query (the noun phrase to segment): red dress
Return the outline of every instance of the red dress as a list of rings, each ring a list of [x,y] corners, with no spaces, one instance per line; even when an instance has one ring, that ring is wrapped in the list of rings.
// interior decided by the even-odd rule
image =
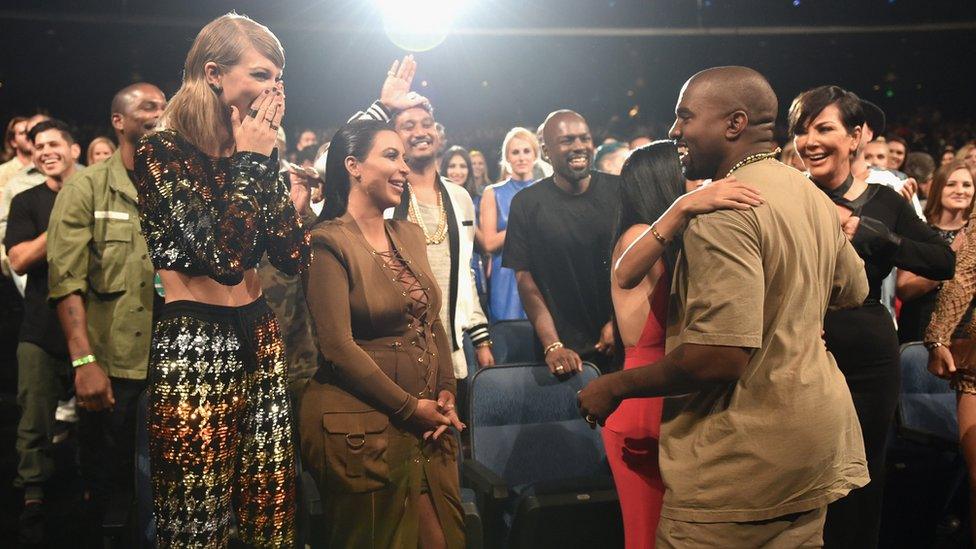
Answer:
[[[662,398],[625,399],[618,408],[607,420],[602,435],[621,504],[624,526],[626,549],[640,549],[653,548],[663,500],[664,488],[658,462],[658,447],[663,402]],[[665,276],[656,284],[651,296],[650,310],[637,345],[625,349],[624,369],[646,366],[662,358],[665,353],[665,331],[669,286]]]

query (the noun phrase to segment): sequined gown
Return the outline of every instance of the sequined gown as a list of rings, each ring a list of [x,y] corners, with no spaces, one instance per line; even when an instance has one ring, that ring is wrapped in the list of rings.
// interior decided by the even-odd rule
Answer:
[[[257,547],[291,547],[295,541],[295,481],[291,410],[286,387],[286,366],[278,323],[262,297],[242,307],[222,307],[190,301],[166,302],[154,328],[149,365],[150,410],[149,417],[151,470],[158,545],[164,547],[208,547],[228,545],[231,513],[235,511],[241,540]],[[289,275],[304,271],[310,259],[309,237],[278,174],[276,153],[269,157],[252,152],[239,152],[228,158],[210,158],[173,130],[163,130],[144,137],[136,154],[135,169],[141,219],[154,267],[210,278],[224,285],[238,285],[266,251],[272,264]]]

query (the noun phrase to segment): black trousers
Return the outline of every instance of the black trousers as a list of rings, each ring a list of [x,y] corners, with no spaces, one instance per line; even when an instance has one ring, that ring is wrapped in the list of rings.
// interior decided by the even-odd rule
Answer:
[[[123,491],[132,492],[134,479],[134,459],[136,428],[137,404],[140,395],[146,386],[145,380],[134,380],[118,378],[110,378],[115,404],[112,409],[94,412],[78,408],[79,420],[79,458],[82,477],[92,501],[105,501],[113,492]]]
[[[858,309],[828,313],[825,322],[827,348],[833,354],[849,386],[862,431],[870,479],[870,483],[828,506],[824,538],[826,548],[872,549],[878,545],[884,484],[887,439],[894,416],[900,390],[899,345],[892,318],[881,304],[869,304]]]

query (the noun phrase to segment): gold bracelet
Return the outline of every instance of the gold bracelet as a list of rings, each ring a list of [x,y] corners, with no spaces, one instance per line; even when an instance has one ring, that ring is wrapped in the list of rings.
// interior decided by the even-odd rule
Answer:
[[[658,240],[659,243],[663,246],[667,245],[667,241],[657,230],[655,225],[650,225],[650,231],[654,237]]]
[[[482,348],[484,347],[491,348],[493,347],[493,343],[490,339],[479,342],[475,347],[478,348]]]
[[[557,341],[546,347],[544,353],[546,357],[549,353],[554,350],[565,347],[561,341]]]

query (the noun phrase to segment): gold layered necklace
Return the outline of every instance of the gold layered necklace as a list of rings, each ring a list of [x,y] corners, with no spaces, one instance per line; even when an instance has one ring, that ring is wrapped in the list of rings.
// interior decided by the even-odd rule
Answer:
[[[441,195],[441,192],[435,189],[437,199],[438,215],[438,220],[436,229],[433,234],[429,234],[425,223],[420,212],[420,206],[416,194],[409,183],[406,183],[409,196],[408,219],[421,227],[427,245],[436,245],[442,243],[447,236],[448,232],[447,215]]]
[[[759,161],[778,156],[782,149],[778,147],[776,149],[770,152],[758,153],[747,156],[735,164],[728,172],[725,177],[727,178],[731,176],[733,172],[745,166]]]

